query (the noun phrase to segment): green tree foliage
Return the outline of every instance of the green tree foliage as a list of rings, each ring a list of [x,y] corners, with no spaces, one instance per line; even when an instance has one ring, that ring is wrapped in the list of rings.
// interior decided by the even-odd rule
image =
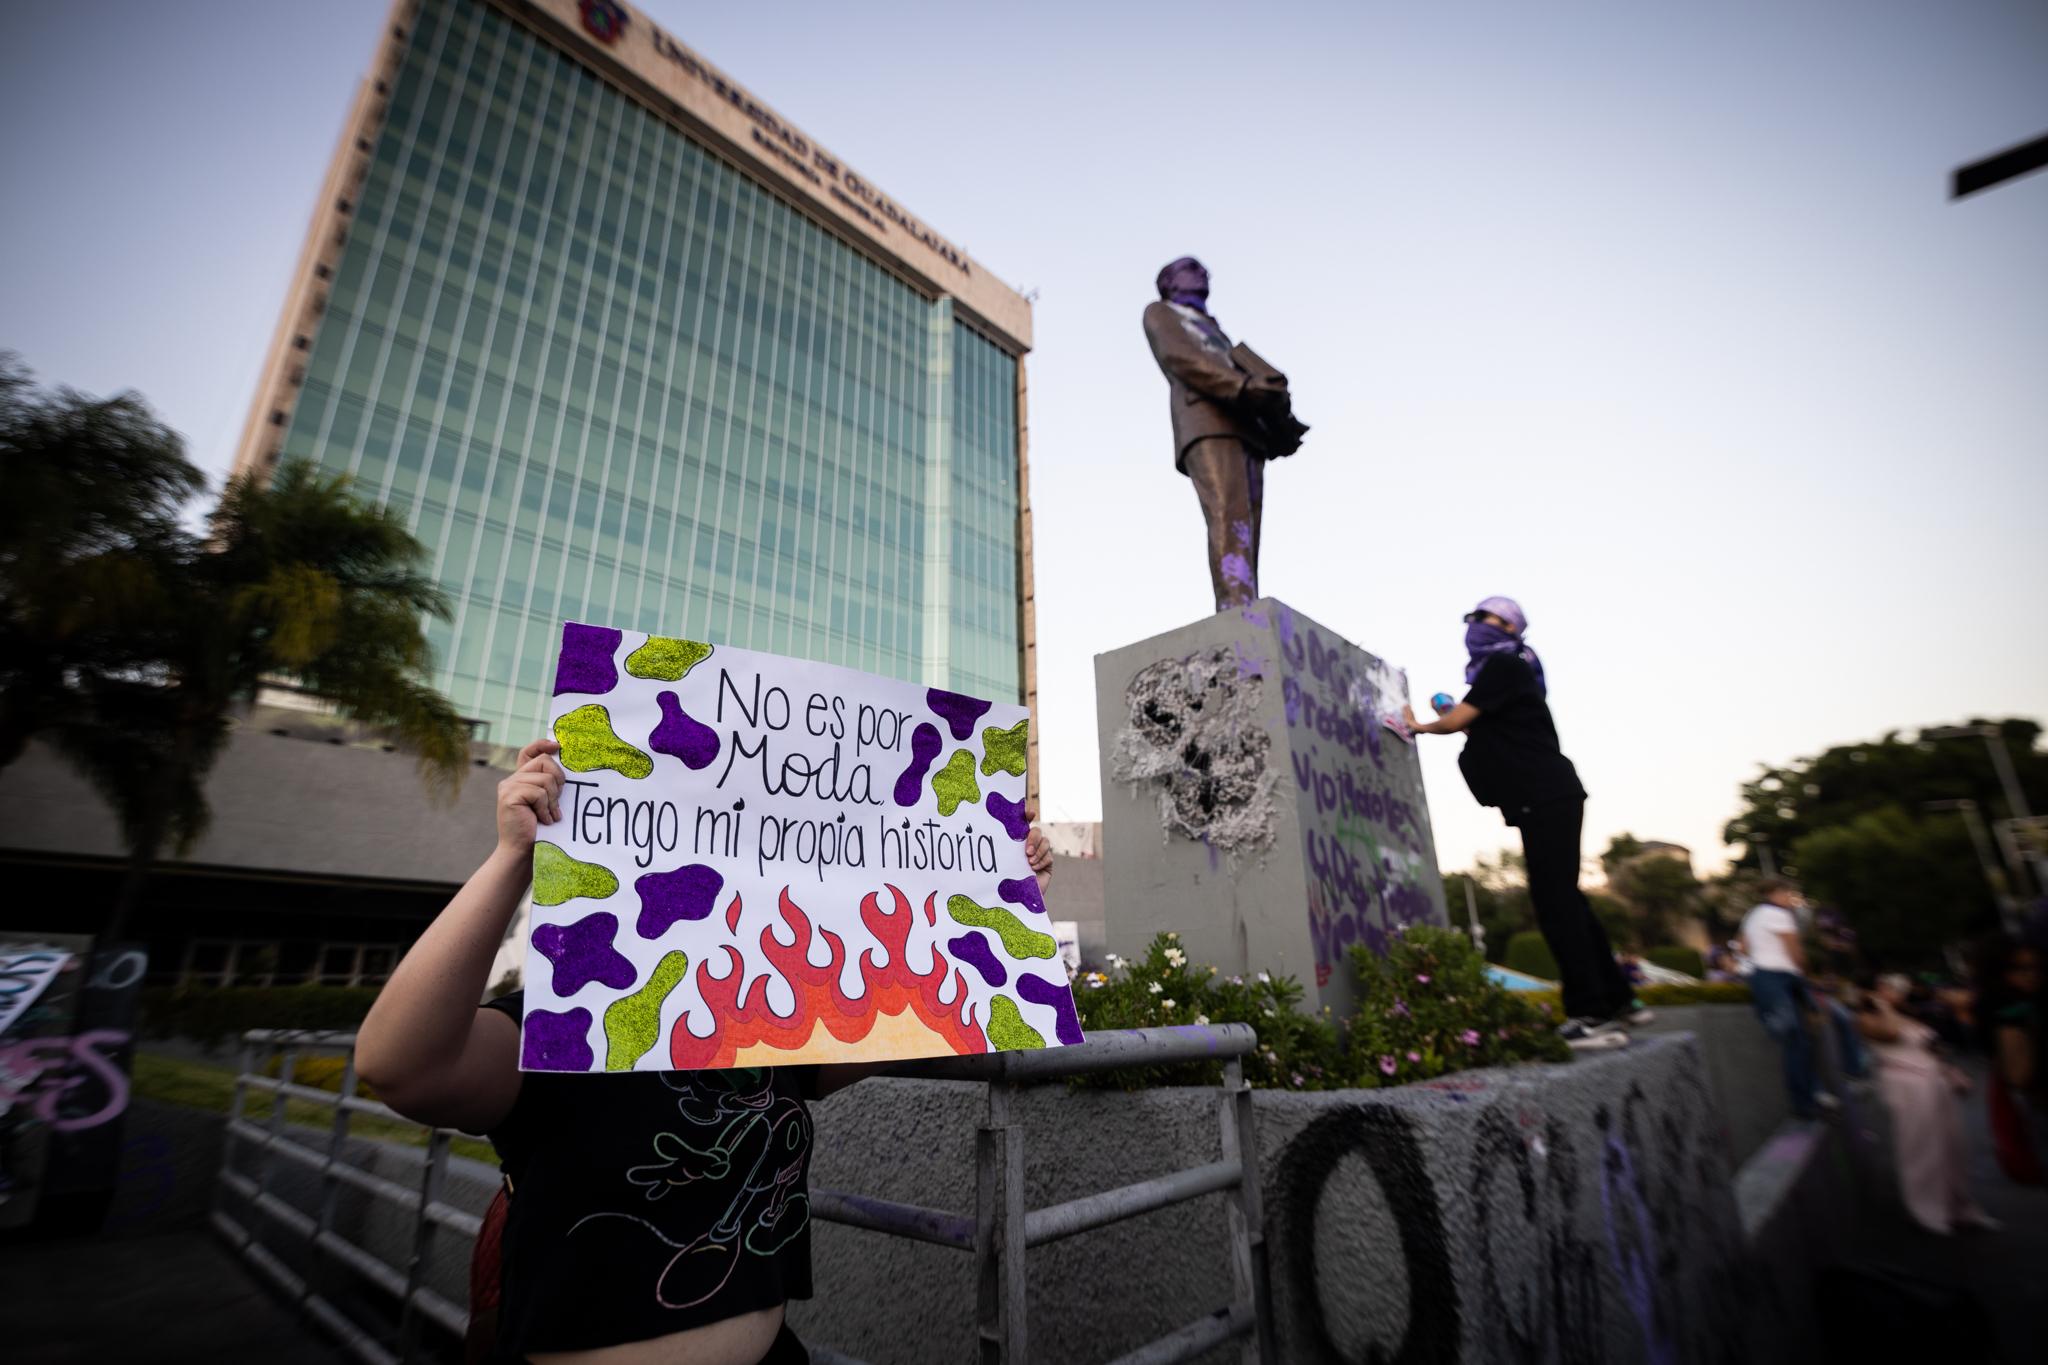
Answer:
[[[228,741],[234,714],[270,682],[296,682],[354,720],[393,729],[440,788],[451,793],[467,768],[467,726],[427,681],[431,661],[419,619],[449,613],[427,570],[426,551],[389,510],[355,500],[343,479],[323,476],[308,463],[287,464],[269,481],[231,482],[212,513],[204,541],[180,528],[181,505],[204,485],[177,438],[133,394],[98,402],[67,391],[40,394],[10,357],[0,361],[0,446],[12,495],[0,551],[0,767],[18,757],[30,736],[43,735],[97,788],[114,812],[128,852],[128,867],[107,929],[117,935],[158,855],[168,847],[188,849],[206,825],[205,779]]]
[[[1612,837],[1606,849],[1599,857],[1602,867],[1609,880],[1613,879],[1620,867],[1644,851],[1644,844],[1629,832],[1622,832]]]
[[[1547,981],[1558,981],[1560,976],[1556,961],[1547,943],[1539,932],[1532,930],[1514,934],[1508,943],[1504,965],[1512,970]]]
[[[0,768],[18,759],[30,738],[67,731],[89,722],[91,697],[145,670],[161,647],[174,570],[192,557],[193,539],[180,525],[180,509],[203,488],[203,475],[185,457],[182,443],[133,393],[100,400],[65,389],[39,391],[13,354],[0,353],[0,466],[6,477],[6,516],[0,519]]]
[[[1742,810],[1723,830],[1724,840],[1747,847],[1737,866],[1758,867],[1757,845],[1768,841],[1786,875],[1806,875],[1794,848],[1802,838],[1821,830],[1845,825],[1890,806],[1920,821],[1926,802],[1960,799],[1976,800],[1987,821],[2004,818],[2011,813],[1982,739],[1906,740],[1895,730],[1877,741],[1840,746],[1780,768],[1767,767],[1742,789]],[[1968,721],[1970,725],[1997,724],[2029,803],[2038,811],[2048,804],[2048,755],[2035,749],[2042,728],[2031,720]]]
[[[1658,966],[1683,973],[1703,980],[1705,973],[1704,963],[1700,953],[1693,949],[1674,944],[1650,948],[1644,955],[1645,959]]]
[[[1622,900],[1612,895],[1589,892],[1587,899],[1596,917],[1606,931],[1611,944],[1617,951],[1631,951],[1641,945],[1641,927],[1635,912]]]
[[[1874,962],[1916,961],[1943,945],[1995,923],[1996,905],[1975,858],[1968,831],[1955,814],[1913,815],[1893,804],[1804,835],[1792,849],[1809,891],[1842,910],[1856,932],[1861,951]]]
[[[1674,942],[1681,922],[1698,916],[1703,908],[1700,884],[1685,860],[1656,852],[1639,853],[1618,865],[1610,874],[1610,888],[1629,905],[1638,928],[1638,942],[1654,947]]]

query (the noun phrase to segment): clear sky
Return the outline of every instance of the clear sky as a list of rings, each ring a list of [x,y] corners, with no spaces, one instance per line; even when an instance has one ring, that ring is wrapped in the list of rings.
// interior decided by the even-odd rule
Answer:
[[[652,0],[647,11],[1013,285],[1040,290],[1030,374],[1046,817],[1098,815],[1092,657],[1208,611],[1200,516],[1172,464],[1164,392],[1137,323],[1159,264],[1192,252],[1212,267],[1216,316],[1291,374],[1310,442],[1269,477],[1264,587],[1409,672],[1419,695],[1460,687],[1462,612],[1491,592],[1519,596],[1545,659],[1561,733],[1589,788],[1588,851],[1618,829],[1691,844],[1709,870],[1746,775],[1830,744],[1982,714],[2048,714],[2048,172],[1951,204],[1951,168],[2048,130],[2048,5],[2028,3],[1366,4],[699,5]],[[143,392],[217,475],[228,463],[326,162],[382,21],[385,4],[74,3],[0,6],[0,338],[50,382]],[[1424,755],[1441,861],[1451,869],[1512,839],[1462,788],[1449,739]]]

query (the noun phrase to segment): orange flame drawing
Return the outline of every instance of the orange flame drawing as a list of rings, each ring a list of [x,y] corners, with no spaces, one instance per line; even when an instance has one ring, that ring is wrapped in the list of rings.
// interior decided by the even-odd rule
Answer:
[[[982,1027],[975,1021],[964,976],[954,967],[955,1001],[950,1008],[938,999],[951,965],[934,943],[932,971],[922,975],[909,968],[906,947],[913,924],[911,903],[897,887],[887,885],[897,909],[884,913],[874,892],[861,901],[861,920],[888,952],[887,966],[876,966],[871,953],[863,953],[858,964],[866,991],[850,998],[839,988],[846,943],[829,929],[818,929],[831,950],[828,963],[813,967],[807,956],[813,924],[783,887],[778,908],[795,941],[789,947],[777,942],[771,928],[761,930],[760,950],[791,987],[796,1006],[790,1016],[777,1015],[768,1004],[766,977],[757,978],[744,1003],[738,1000],[745,964],[738,947],[723,945],[731,968],[723,980],[709,975],[708,961],[699,965],[696,985],[718,1029],[708,1037],[697,1038],[678,1017],[670,1036],[671,1063],[677,1070],[850,1059],[846,1050],[816,1035],[819,1024],[837,1045],[859,1044],[885,1015],[897,1023],[884,1031],[903,1048],[886,1055],[909,1056],[986,1053],[988,1044]],[[927,918],[936,920],[934,906],[927,902]],[[775,1056],[756,1049],[804,1055]],[[868,1050],[870,1060],[886,1054]]]

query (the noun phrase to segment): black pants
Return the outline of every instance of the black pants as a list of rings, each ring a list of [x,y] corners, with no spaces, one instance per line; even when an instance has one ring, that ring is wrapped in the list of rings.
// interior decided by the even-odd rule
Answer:
[[[1610,940],[1579,886],[1583,799],[1567,798],[1507,812],[1510,821],[1518,825],[1522,834],[1530,895],[1539,928],[1559,968],[1564,1012],[1571,1017],[1611,1017],[1628,1007],[1633,994],[1614,956]]]

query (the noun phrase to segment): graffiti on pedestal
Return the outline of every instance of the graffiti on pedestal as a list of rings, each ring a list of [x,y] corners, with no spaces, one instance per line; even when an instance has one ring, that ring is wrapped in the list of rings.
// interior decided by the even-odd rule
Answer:
[[[1276,602],[1272,617],[1280,648],[1280,679],[1290,743],[1290,772],[1281,777],[1296,788],[1309,886],[1309,907],[1318,988],[1327,985],[1356,944],[1383,952],[1388,936],[1407,924],[1447,922],[1417,758],[1411,745],[1386,729],[1385,718],[1398,715],[1407,699],[1406,677],[1382,660],[1319,629]]]
[[[1265,682],[1262,671],[1237,649],[1218,647],[1180,659],[1159,660],[1136,673],[1125,690],[1127,722],[1112,740],[1111,777],[1151,791],[1156,796],[1163,832],[1204,843],[1212,854],[1256,853],[1272,846],[1276,819],[1270,736],[1259,715]]]

